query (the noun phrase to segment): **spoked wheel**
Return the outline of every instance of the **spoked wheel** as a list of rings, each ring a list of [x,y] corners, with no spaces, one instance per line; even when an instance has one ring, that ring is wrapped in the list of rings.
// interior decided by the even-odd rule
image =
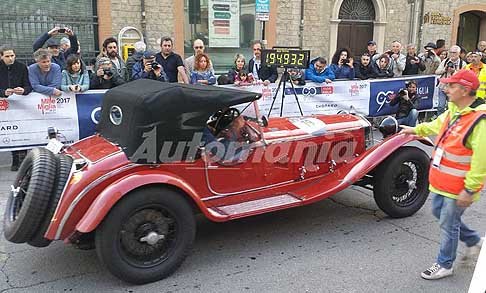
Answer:
[[[377,204],[385,213],[392,217],[398,218],[410,216],[419,210],[423,205],[428,195],[428,181],[429,159],[428,155],[423,151],[418,148],[406,146],[400,148],[393,154],[383,162],[379,166],[374,177],[374,197]]]
[[[4,215],[4,234],[6,239],[15,243],[23,243],[31,239],[44,219],[56,177],[57,161],[54,155],[49,151],[43,148],[38,148],[30,150],[20,167],[15,180],[12,186],[7,202]]]
[[[192,209],[184,196],[172,190],[164,188],[151,187],[135,191],[127,195],[115,205],[96,232],[95,240],[98,256],[112,274],[125,281],[136,284],[142,284],[159,280],[173,273],[181,264],[190,251],[194,240],[196,227]]]
[[[29,188],[29,184],[31,179],[32,173],[32,166],[29,166],[25,173],[20,176],[17,187],[12,187],[11,194],[12,198],[11,200],[11,204],[7,206],[8,212],[8,217],[11,222],[15,222],[19,217],[21,210]]]
[[[126,222],[122,225],[122,229],[119,234],[120,241],[118,246],[121,255],[125,261],[135,267],[144,268],[149,268],[162,263],[168,259],[170,251],[174,249],[176,242],[177,229],[176,224],[176,220],[173,215],[162,206],[152,205],[152,206],[140,209],[130,216]]]
[[[390,185],[392,199],[398,206],[405,207],[411,204],[416,200],[419,195],[417,188],[418,174],[420,167],[414,162],[407,161],[402,163],[398,168],[393,179],[393,184]]]

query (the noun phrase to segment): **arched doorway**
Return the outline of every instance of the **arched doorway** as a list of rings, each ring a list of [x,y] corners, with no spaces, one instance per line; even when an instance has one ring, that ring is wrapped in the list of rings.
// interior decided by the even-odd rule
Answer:
[[[340,6],[338,18],[341,20],[338,25],[337,46],[339,48],[345,47],[350,49],[355,56],[358,56],[366,50],[366,46],[368,41],[373,39],[375,15],[375,9],[372,0],[344,0]]]
[[[476,49],[477,43],[481,40],[481,28],[486,29],[486,13],[483,11],[466,11],[468,12],[461,13],[459,17],[459,23],[457,35],[457,44],[463,46],[468,51],[472,51]]]
[[[458,7],[454,11],[454,15],[452,27],[451,43],[454,44],[454,42],[459,45],[463,46],[468,50],[472,50],[476,48],[477,42],[479,40],[486,40],[486,4],[469,4]],[[477,26],[479,21],[479,27]]]

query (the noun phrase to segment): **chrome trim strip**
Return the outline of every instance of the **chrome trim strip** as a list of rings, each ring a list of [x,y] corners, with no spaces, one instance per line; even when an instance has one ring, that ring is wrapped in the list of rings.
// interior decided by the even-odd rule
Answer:
[[[137,166],[138,165],[133,163],[125,166],[121,168],[109,172],[93,181],[81,191],[70,205],[63,217],[56,232],[55,239],[59,240],[61,234],[64,226],[72,213],[77,204],[88,192],[102,181],[108,177],[112,176]]]

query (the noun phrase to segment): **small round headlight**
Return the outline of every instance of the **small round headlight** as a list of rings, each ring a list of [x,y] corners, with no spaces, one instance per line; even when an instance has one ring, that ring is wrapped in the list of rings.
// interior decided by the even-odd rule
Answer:
[[[382,134],[384,138],[385,138],[398,132],[399,128],[398,122],[394,117],[390,116],[389,116],[382,120],[382,121],[379,126],[379,130]]]

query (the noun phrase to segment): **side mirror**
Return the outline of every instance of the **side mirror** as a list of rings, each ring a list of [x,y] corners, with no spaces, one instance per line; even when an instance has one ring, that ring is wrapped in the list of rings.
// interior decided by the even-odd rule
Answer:
[[[269,123],[268,124],[268,120],[266,116],[262,116],[261,119],[262,126],[267,127]]]

